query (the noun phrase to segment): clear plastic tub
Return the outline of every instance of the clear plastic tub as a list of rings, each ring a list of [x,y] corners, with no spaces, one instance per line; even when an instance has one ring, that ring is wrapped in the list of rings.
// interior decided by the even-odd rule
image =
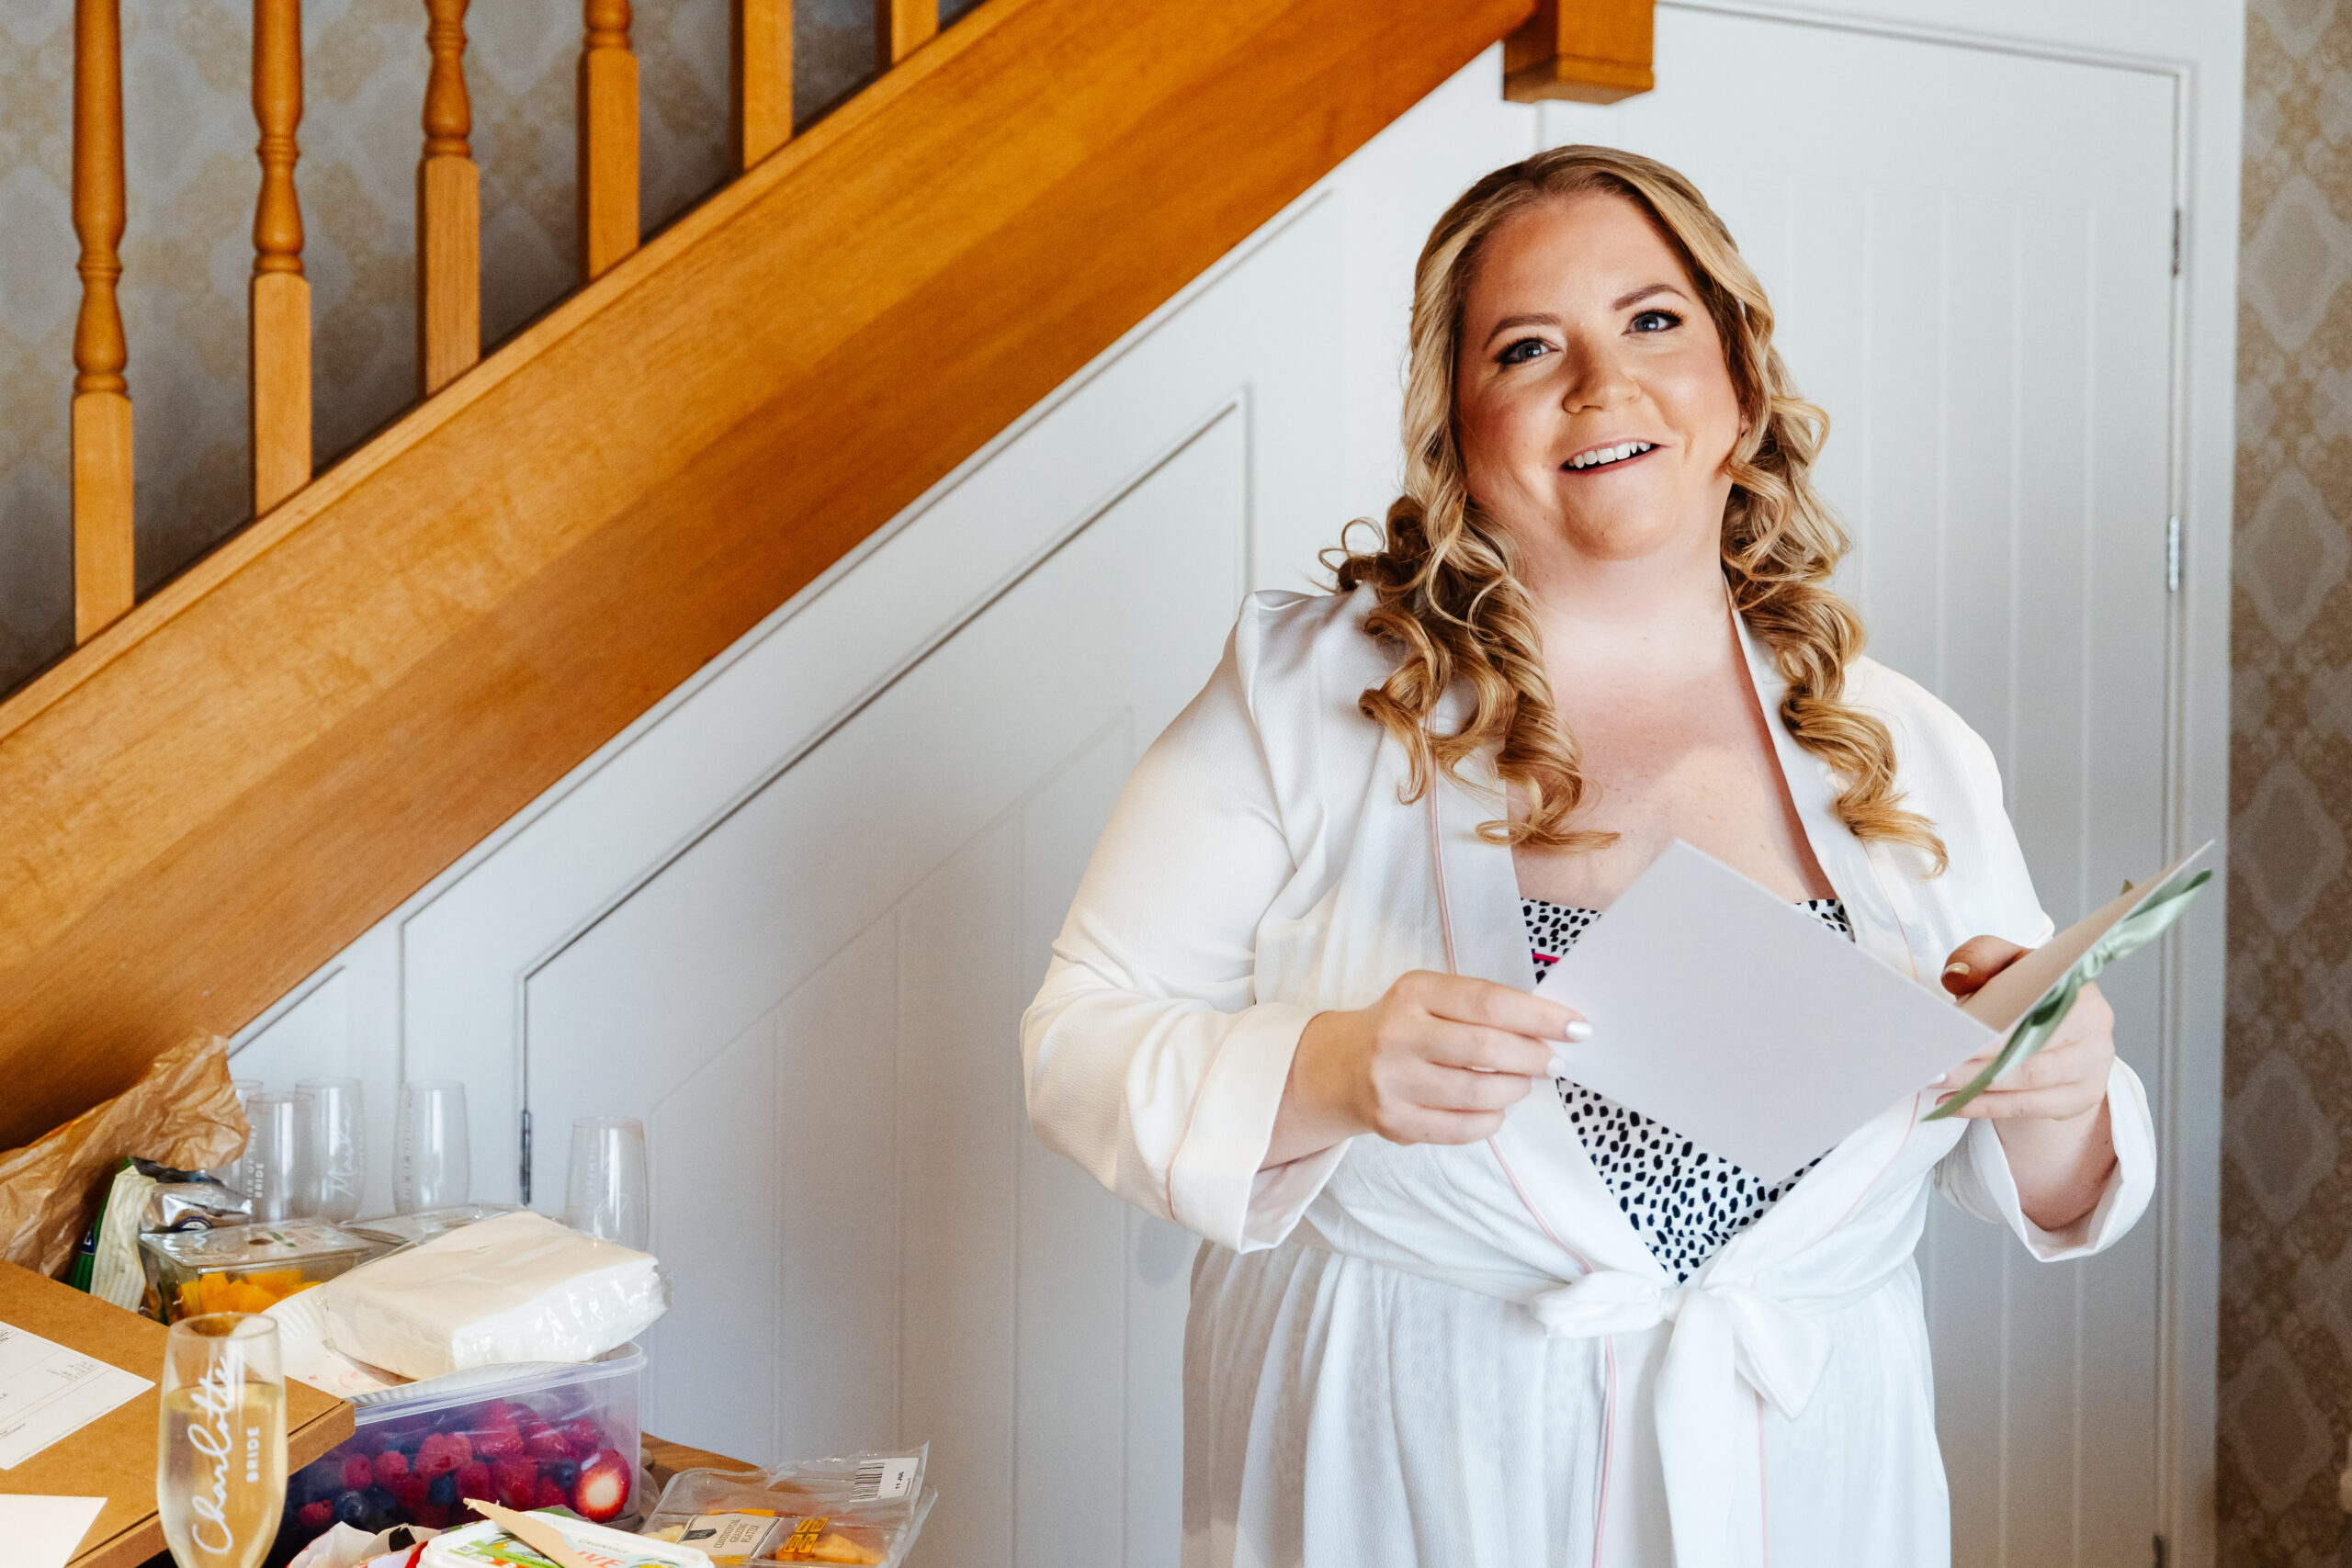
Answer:
[[[460,1500],[471,1495],[521,1510],[560,1506],[597,1523],[627,1521],[640,1512],[639,1400],[645,1352],[630,1343],[586,1363],[476,1369],[356,1399],[356,1431],[352,1438],[290,1477],[284,1519],[273,1561],[284,1562],[339,1521],[373,1533],[404,1522],[445,1529],[473,1518]]]
[[[148,1234],[139,1239],[148,1289],[143,1308],[167,1324],[187,1316],[216,1312],[259,1312],[291,1294],[340,1276],[374,1254],[373,1244],[319,1220],[255,1223],[208,1230]]]

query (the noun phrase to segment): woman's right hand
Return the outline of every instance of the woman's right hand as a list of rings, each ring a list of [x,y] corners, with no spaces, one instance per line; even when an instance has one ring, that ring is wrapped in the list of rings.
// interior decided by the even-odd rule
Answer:
[[[1264,1167],[1289,1163],[1368,1132],[1402,1145],[1474,1143],[1493,1135],[1510,1109],[1536,1084],[1564,1074],[1555,1054],[1561,1042],[1589,1037],[1589,1023],[1566,1006],[1490,981],[1423,971],[1406,974],[1370,1009],[1319,1013],[1306,1026],[1295,1055]]]

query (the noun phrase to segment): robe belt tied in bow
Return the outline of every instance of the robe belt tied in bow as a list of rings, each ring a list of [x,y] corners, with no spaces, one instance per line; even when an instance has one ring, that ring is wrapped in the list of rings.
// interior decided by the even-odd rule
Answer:
[[[1654,1414],[1676,1560],[1690,1566],[1720,1562],[1730,1523],[1734,1476],[1745,1460],[1744,1434],[1754,1426],[1747,1389],[1792,1419],[1799,1416],[1810,1400],[1832,1350],[1832,1339],[1816,1316],[1859,1301],[1883,1286],[1883,1280],[1836,1297],[1790,1303],[1733,1282],[1679,1286],[1625,1271],[1603,1269],[1535,1296],[1529,1306],[1549,1337],[1592,1337],[1645,1332],[1665,1323],[1674,1325],[1655,1386]]]

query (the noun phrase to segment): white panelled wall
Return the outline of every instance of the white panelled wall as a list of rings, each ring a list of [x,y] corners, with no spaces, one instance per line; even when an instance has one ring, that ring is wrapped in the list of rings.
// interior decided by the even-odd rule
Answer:
[[[2207,163],[2234,169],[2236,136],[2198,106],[2233,33],[2156,6],[2165,59],[2098,54],[2111,20],[2007,17],[2007,42],[1926,32],[1934,0],[1885,4],[1899,26],[1736,4],[1660,8],[1657,94],[1611,108],[1505,104],[1492,52],[1377,139],[1239,251],[244,1032],[236,1068],[266,1080],[359,1072],[372,1100],[370,1207],[385,1206],[392,1094],[403,1076],[469,1083],[475,1197],[517,1197],[524,1114],[537,1130],[530,1201],[560,1207],[571,1118],[633,1113],[650,1127],[656,1248],[675,1272],[679,1305],[652,1336],[648,1428],[755,1461],[929,1438],[942,1500],[917,1562],[1173,1564],[1178,1531],[1179,1364],[1190,1237],[1123,1207],[1035,1144],[1021,1111],[1016,1024],[1102,818],[1134,757],[1207,676],[1241,592],[1310,582],[1317,551],[1393,494],[1398,372],[1412,259],[1433,217],[1476,175],[1547,142],[1611,141],[1682,164],[1713,197],[1774,293],[1792,369],[1834,420],[1824,484],[1864,546],[1849,570],[1884,659],[1941,693],[1994,743],[2045,902],[2062,923],[2222,820],[2217,603],[2227,511],[2228,423],[2200,412],[2228,378],[2229,275],[2172,274],[2172,211]],[[2086,1268],[2037,1269],[1990,1227],[1939,1214],[1924,1252],[1960,1563],[2144,1563],[2159,1532],[2185,1562],[2210,1556],[2211,1215],[2219,1049],[2219,909],[2157,965],[2117,976],[2120,1039],[2158,1097],[2174,1186],[2129,1244]],[[2165,519],[2188,518],[2191,592],[2167,590]]]

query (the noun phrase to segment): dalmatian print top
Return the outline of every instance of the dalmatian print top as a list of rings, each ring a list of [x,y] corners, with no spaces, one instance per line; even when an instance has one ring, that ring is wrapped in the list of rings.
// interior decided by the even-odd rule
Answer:
[[[1781,1198],[1825,1156],[1770,1186],[1723,1157],[1705,1152],[1657,1122],[1569,1080],[1556,1082],[1566,1109],[1599,1173],[1652,1255],[1684,1282],[1716,1251]],[[1521,898],[1535,976],[1540,979],[1599,916],[1595,910]],[[1807,899],[1802,907],[1836,932],[1851,941],[1851,927],[1839,899]]]

